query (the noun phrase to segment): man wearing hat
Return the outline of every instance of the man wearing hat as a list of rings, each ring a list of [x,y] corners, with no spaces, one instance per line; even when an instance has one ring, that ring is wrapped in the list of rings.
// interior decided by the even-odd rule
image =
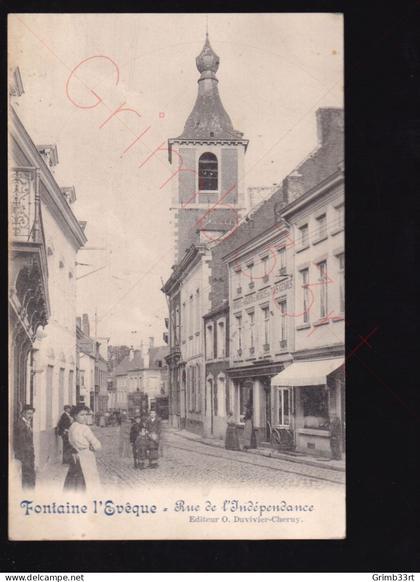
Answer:
[[[35,461],[32,424],[32,420],[35,410],[32,405],[24,405],[21,414],[16,422],[15,429],[14,448],[16,458],[21,462],[22,478],[22,488],[33,489],[35,486]]]
[[[70,444],[68,435],[70,426],[72,424],[73,420],[70,414],[71,409],[71,405],[65,405],[63,413],[60,418],[57,425],[57,434],[62,438],[63,448],[63,453],[62,464],[69,464],[71,460],[72,452],[72,448]]]

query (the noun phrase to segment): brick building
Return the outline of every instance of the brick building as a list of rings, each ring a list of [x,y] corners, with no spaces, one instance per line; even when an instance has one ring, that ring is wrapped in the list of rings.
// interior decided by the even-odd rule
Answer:
[[[198,82],[198,93],[194,107],[185,124],[183,132],[177,137],[168,140],[169,160],[176,168],[176,175],[172,182],[171,220],[174,228],[174,262],[178,263],[191,244],[199,242],[199,229],[227,231],[236,224],[246,208],[246,195],[243,183],[244,158],[248,142],[239,131],[235,130],[230,119],[221,102],[216,75],[220,61],[210,45],[207,34],[203,49],[196,59],[196,65],[200,75]],[[215,239],[209,235],[209,242]]]
[[[200,74],[197,99],[180,137],[168,139],[169,162],[175,162],[179,169],[176,179],[172,183],[172,202],[171,209],[174,228],[175,263],[172,274],[162,289],[169,299],[169,338],[170,352],[167,359],[170,370],[169,404],[171,425],[201,433],[213,425],[211,407],[215,402],[212,396],[208,402],[205,394],[206,374],[204,355],[205,338],[203,316],[210,311],[209,266],[211,259],[211,250],[223,234],[235,226],[246,209],[245,191],[242,178],[245,152],[248,144],[242,133],[234,129],[232,123],[221,102],[216,75],[219,65],[219,58],[212,49],[207,35],[203,49],[195,61]]]

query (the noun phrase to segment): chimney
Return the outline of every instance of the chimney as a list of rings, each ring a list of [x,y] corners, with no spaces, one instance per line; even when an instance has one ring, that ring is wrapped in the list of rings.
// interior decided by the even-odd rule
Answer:
[[[81,317],[76,317],[76,327],[79,327],[77,328],[82,329],[82,324]]]
[[[294,170],[290,175],[286,176],[286,177],[283,181],[283,187],[284,199],[289,203],[293,201],[299,197],[304,193],[304,182],[302,174]]]
[[[343,139],[344,125],[344,113],[342,108],[319,108],[316,113],[318,142],[320,146],[331,144]]]
[[[132,345],[130,348],[129,357],[129,361],[133,361],[134,357],[134,350]]]
[[[84,334],[90,337],[90,329],[89,318],[88,314],[83,314],[82,317],[82,330]]]

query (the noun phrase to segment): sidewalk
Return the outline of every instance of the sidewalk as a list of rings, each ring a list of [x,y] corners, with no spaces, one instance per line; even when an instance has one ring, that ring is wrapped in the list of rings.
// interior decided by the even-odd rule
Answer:
[[[258,455],[270,458],[274,458],[278,459],[320,468],[325,468],[342,472],[345,472],[345,460],[332,460],[327,458],[323,459],[308,456],[303,453],[295,453],[279,452],[269,448],[261,448],[257,449],[248,449],[248,454]],[[198,442],[220,449],[225,450],[224,441],[216,438],[206,438],[191,432],[184,430],[180,430],[167,426],[164,432],[173,433],[187,440]]]

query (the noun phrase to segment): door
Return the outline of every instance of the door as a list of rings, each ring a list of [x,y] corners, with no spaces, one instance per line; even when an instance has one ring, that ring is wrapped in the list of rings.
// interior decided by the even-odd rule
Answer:
[[[52,428],[52,409],[53,387],[53,373],[54,367],[50,365],[47,366],[46,385],[46,429]]]
[[[210,377],[207,381],[206,400],[206,412],[210,419],[210,434],[213,435],[214,429],[214,388],[213,381]]]
[[[265,437],[267,442],[270,442],[270,425],[272,424],[271,415],[271,388],[270,386],[266,386],[264,387],[265,397],[265,406],[266,428],[266,435]]]

